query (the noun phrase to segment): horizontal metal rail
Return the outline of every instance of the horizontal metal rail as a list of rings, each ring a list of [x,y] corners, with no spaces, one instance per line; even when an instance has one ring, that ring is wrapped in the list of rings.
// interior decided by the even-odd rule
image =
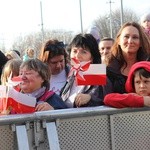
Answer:
[[[18,114],[8,115],[0,116],[0,125],[18,124],[26,123],[29,122],[38,120],[42,120],[53,121],[57,119],[63,119],[68,118],[81,117],[97,115],[110,115],[119,113],[134,112],[141,111],[145,111],[150,110],[150,108],[149,107],[137,108],[129,108],[119,109],[103,106],[97,106],[99,107],[95,107],[77,108],[66,109],[56,110],[44,111],[32,113],[33,114]]]

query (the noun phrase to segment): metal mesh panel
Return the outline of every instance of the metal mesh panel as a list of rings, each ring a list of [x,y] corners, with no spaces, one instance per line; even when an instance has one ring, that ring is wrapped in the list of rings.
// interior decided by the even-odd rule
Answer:
[[[43,146],[44,148],[44,150],[50,150],[49,144],[48,141],[47,137],[48,139],[46,131],[44,131],[44,138],[45,138]],[[42,148],[41,150],[43,150]]]
[[[47,137],[48,139],[47,134],[47,133],[45,129],[42,131],[41,130],[40,138],[43,139],[44,139],[43,142],[40,143],[38,147],[38,150],[50,150],[49,144],[48,141]]]
[[[18,150],[17,140],[16,136],[16,132],[14,132],[10,129],[10,125],[3,125],[5,126],[0,126],[0,150]],[[27,132],[29,143],[30,150],[34,150],[36,149],[35,144],[34,134],[33,129],[33,123],[31,123],[28,130],[27,131]],[[40,146],[41,150],[43,150],[42,143]],[[39,139],[42,137],[41,133]],[[20,139],[23,140],[25,139]],[[46,150],[45,148],[44,150]]]
[[[110,140],[110,130],[109,117],[105,115],[106,116],[101,116],[85,117],[79,118],[65,119],[57,121],[57,124],[58,136],[61,150],[100,150],[105,149],[110,150],[110,145],[111,147]]]
[[[16,137],[14,132],[12,131],[11,130],[9,126],[10,125],[6,125],[4,126],[0,126],[0,149],[3,150],[16,150],[17,148],[16,141]]]
[[[136,112],[120,114],[112,115],[111,118],[111,124],[112,138],[112,142],[113,150],[150,150],[150,112],[148,111],[144,111],[146,112]]]

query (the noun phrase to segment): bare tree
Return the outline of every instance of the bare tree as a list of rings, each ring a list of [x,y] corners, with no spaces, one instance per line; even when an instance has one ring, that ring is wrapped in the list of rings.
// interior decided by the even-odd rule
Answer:
[[[62,41],[66,44],[70,43],[71,39],[72,39],[73,35],[71,31],[67,31],[69,32],[62,30],[56,30],[48,31],[50,30],[45,30],[44,35],[44,39],[42,38],[42,34],[41,32],[35,33],[29,33],[28,35],[22,36],[22,35],[15,39],[14,43],[13,44],[12,49],[17,49],[21,54],[21,58],[24,54],[26,49],[30,47],[34,49],[36,52],[36,56],[38,57],[39,52],[45,42],[50,39],[59,39],[57,40]]]
[[[25,49],[29,48],[29,47],[33,48],[36,52],[37,56],[38,56],[40,50],[45,42],[50,39],[57,39],[64,42],[66,44],[70,43],[72,39],[74,36],[71,31],[59,30],[53,30],[51,31],[46,29],[44,30],[44,34],[43,36],[41,32],[35,33],[30,33],[27,35],[22,36],[22,35],[15,39],[15,41],[12,47],[14,49],[16,49],[20,51],[22,57],[24,55]],[[100,32],[100,37],[106,37],[106,36],[110,37],[110,31],[109,14],[106,14],[102,16],[97,17],[99,18],[95,20],[94,23],[98,28]],[[112,34],[114,38],[121,26],[120,11],[120,9],[116,9],[116,10],[112,12],[112,28],[113,33]],[[134,21],[138,22],[139,19],[136,14],[132,10],[128,9],[124,9],[124,15],[123,17],[124,23],[128,21]],[[44,36],[44,40],[43,38]]]
[[[97,20],[94,21],[94,24],[99,28],[100,32],[100,36],[103,37],[110,37],[110,21],[109,14],[106,14],[102,16],[99,16]],[[120,9],[116,9],[113,13],[112,11],[112,30],[113,28],[112,33],[113,37],[115,37],[117,33],[121,26],[121,22]],[[134,21],[138,22],[139,18],[137,17],[136,13],[135,13],[130,9],[124,9],[124,15],[123,17],[124,23],[130,21]]]

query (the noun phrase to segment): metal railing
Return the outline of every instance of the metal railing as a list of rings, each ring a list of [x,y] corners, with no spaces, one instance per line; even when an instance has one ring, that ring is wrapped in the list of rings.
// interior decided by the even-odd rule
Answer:
[[[134,108],[118,109],[101,106],[100,107],[80,108],[67,109],[61,110],[57,110],[38,112],[31,114],[12,115],[4,116],[0,116],[0,145],[1,149],[8,150],[49,150],[47,149],[54,150],[100,150],[104,149],[111,150],[125,149],[134,150],[150,150],[150,113],[149,108]]]

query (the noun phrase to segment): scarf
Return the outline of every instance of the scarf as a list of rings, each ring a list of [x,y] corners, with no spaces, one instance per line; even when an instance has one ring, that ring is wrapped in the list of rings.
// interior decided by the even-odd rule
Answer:
[[[61,97],[63,100],[64,101],[65,101],[69,98],[71,90],[72,87],[75,79],[75,76],[73,72],[72,75],[68,77],[67,82],[64,87],[63,92],[62,91]]]
[[[24,93],[27,94],[29,96],[37,98],[41,97],[45,92],[46,87],[44,87],[37,89],[37,90],[31,93]]]

